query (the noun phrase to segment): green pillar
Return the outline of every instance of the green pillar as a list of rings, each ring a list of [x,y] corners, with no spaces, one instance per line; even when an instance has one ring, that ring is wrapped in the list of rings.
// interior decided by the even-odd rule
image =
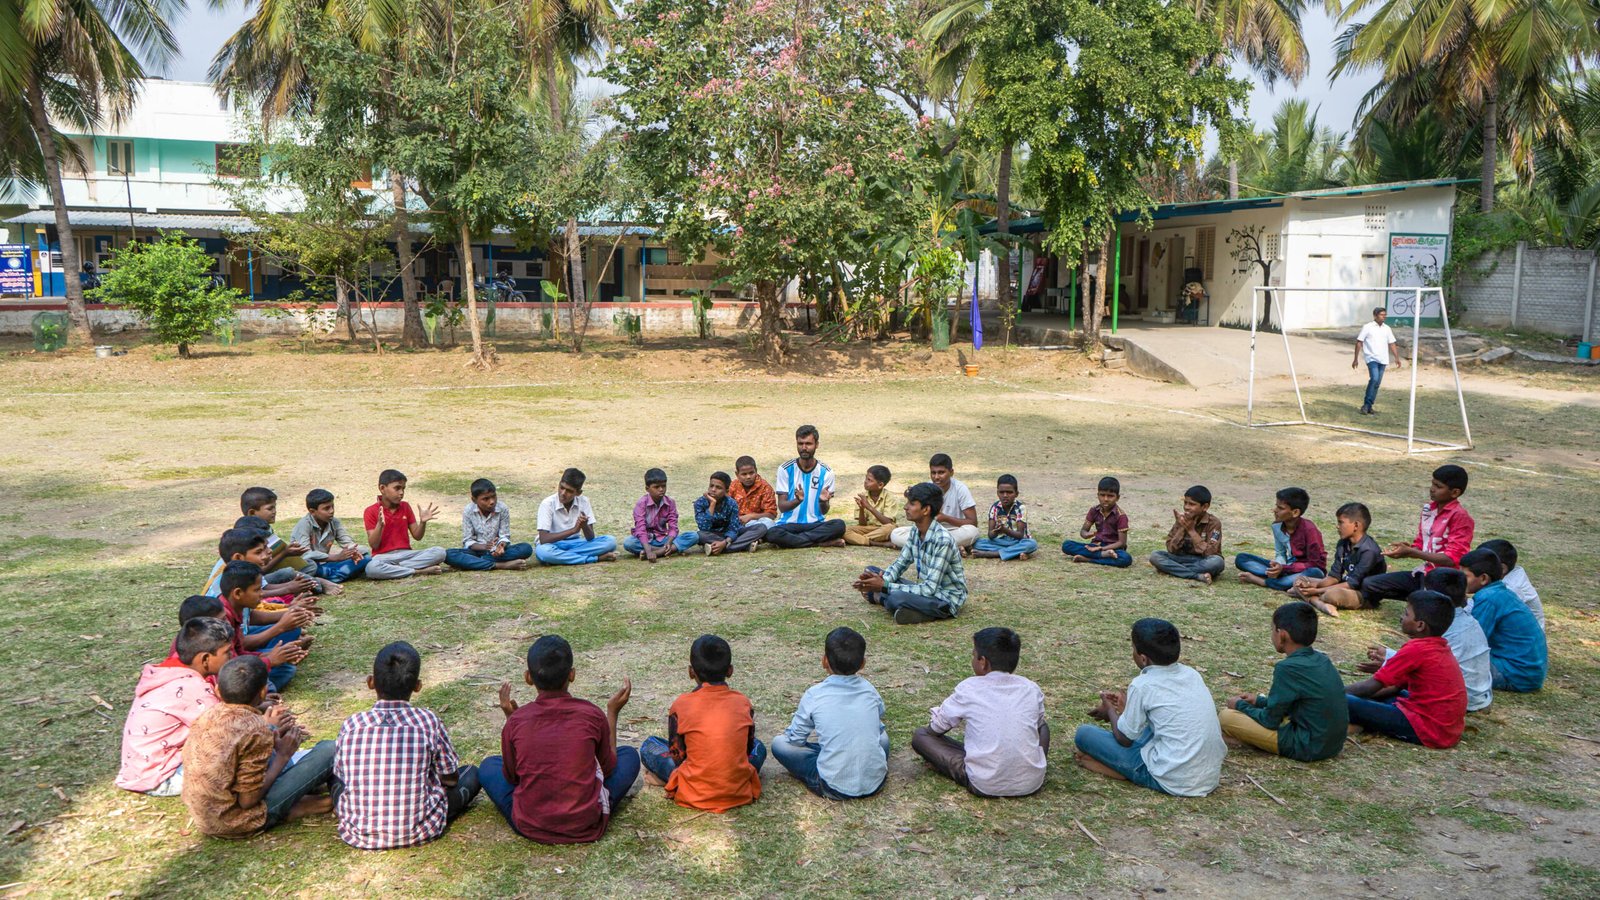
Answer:
[[[1112,320],[1112,333],[1116,334],[1118,326],[1118,312],[1120,288],[1120,257],[1121,245],[1120,234],[1114,232],[1113,239],[1116,245],[1113,263],[1113,283],[1110,297]]]

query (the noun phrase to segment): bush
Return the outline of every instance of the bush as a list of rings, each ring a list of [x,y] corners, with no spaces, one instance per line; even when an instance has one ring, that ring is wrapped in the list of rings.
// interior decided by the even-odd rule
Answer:
[[[221,323],[232,319],[243,297],[237,289],[216,287],[210,273],[213,262],[197,242],[182,235],[166,234],[156,243],[134,243],[116,250],[103,272],[100,286],[88,292],[89,300],[126,306],[142,316],[161,343],[177,345],[179,357],[188,358],[190,344],[217,331]]]

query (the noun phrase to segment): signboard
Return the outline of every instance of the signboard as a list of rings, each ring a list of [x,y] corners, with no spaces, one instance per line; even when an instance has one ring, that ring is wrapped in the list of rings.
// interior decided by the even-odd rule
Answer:
[[[30,297],[34,292],[31,253],[25,244],[0,244],[0,294],[17,294]]]
[[[1436,287],[1440,285],[1442,271],[1448,258],[1448,234],[1409,234],[1391,233],[1388,260],[1388,287]],[[1397,328],[1412,321],[1416,299],[1414,294],[1392,293],[1387,296],[1391,327]],[[1438,326],[1442,324],[1438,293],[1423,296],[1422,322],[1423,326]]]
[[[1047,266],[1047,259],[1041,256],[1034,258],[1032,268],[1025,295],[1030,297],[1038,295],[1042,289]]]

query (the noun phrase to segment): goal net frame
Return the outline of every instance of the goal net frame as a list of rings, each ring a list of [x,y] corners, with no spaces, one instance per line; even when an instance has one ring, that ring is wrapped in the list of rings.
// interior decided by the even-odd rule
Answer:
[[[1406,440],[1405,454],[1414,454],[1470,450],[1474,448],[1449,319],[1441,287],[1403,287],[1357,288],[1257,286],[1252,289],[1249,380],[1246,426],[1253,428],[1264,428],[1309,425],[1335,430]],[[1401,434],[1315,420],[1309,417],[1296,373],[1287,329],[1281,329],[1285,353],[1299,411],[1299,419],[1268,422],[1254,422],[1254,402],[1261,296],[1265,291],[1279,323],[1284,323],[1282,293],[1309,293],[1378,294],[1387,302],[1391,295],[1409,295],[1414,304],[1411,317],[1411,371],[1407,433]],[[1425,298],[1436,299],[1446,341],[1464,435],[1464,443],[1416,437],[1416,409],[1421,321]]]

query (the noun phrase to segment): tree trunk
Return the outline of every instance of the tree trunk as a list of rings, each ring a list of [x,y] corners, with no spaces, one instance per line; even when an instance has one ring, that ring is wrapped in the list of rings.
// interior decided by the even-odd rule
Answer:
[[[1100,247],[1099,259],[1096,268],[1096,283],[1095,300],[1092,310],[1092,327],[1091,336],[1095,343],[1099,344],[1102,321],[1107,311],[1108,283],[1108,272],[1111,249],[1111,232],[1108,232]]]
[[[415,256],[408,226],[407,203],[407,191],[402,174],[390,173],[390,179],[393,205],[395,209],[394,232],[403,298],[403,320],[402,345],[413,349],[426,346],[427,338],[420,307],[419,296],[414,264]]]
[[[336,294],[336,314],[344,319],[349,339],[353,342],[358,339],[355,318],[352,312],[347,288],[343,278],[335,278]]]
[[[459,237],[464,287],[467,300],[467,318],[473,348],[471,364],[479,369],[487,369],[492,366],[493,352],[492,348],[486,350],[482,340],[481,330],[477,316],[477,304],[475,286],[475,277],[471,252],[470,232],[464,221],[459,226]]]
[[[180,359],[188,359],[190,356],[189,344],[181,342],[178,345],[178,354]]]
[[[93,340],[93,330],[86,310],[80,274],[81,266],[65,199],[59,158],[49,122],[42,89],[36,77],[30,77],[27,86],[29,110],[36,138],[40,146],[53,207],[62,262],[69,326],[66,337],[68,346],[91,344]]]
[[[1239,187],[1239,177],[1237,160],[1229,160],[1228,165],[1228,200],[1238,199]]]
[[[588,295],[585,289],[585,276],[583,263],[582,250],[576,217],[569,217],[565,225],[564,254],[567,264],[569,283],[569,300],[575,303],[582,302],[585,315],[588,309]],[[573,307],[574,313],[574,330],[577,330],[577,305]]]
[[[1497,164],[1498,121],[1497,123],[1498,103],[1497,89],[1491,87],[1485,99],[1485,106],[1482,129],[1482,154],[1480,196],[1480,211],[1486,213],[1493,211],[1495,196],[1495,175]]]
[[[1080,316],[1079,323],[1081,331],[1091,344],[1097,339],[1097,328],[1091,329],[1092,295],[1092,284],[1090,276],[1090,266],[1088,260],[1087,234],[1082,249],[1083,256],[1080,266],[1079,282],[1080,296]]]
[[[785,347],[782,337],[782,285],[775,281],[762,281],[756,285],[759,308],[761,344],[766,361],[773,365],[781,365],[785,360]]]
[[[999,158],[996,191],[996,235],[1001,244],[1000,255],[997,264],[997,302],[1001,313],[1002,331],[1001,340],[1002,346],[1008,345],[1010,337],[1010,317],[1009,312],[1012,308],[1010,252],[1010,245],[1006,238],[1010,234],[1009,211],[1009,195],[1013,147],[1008,144],[1001,149]]]

